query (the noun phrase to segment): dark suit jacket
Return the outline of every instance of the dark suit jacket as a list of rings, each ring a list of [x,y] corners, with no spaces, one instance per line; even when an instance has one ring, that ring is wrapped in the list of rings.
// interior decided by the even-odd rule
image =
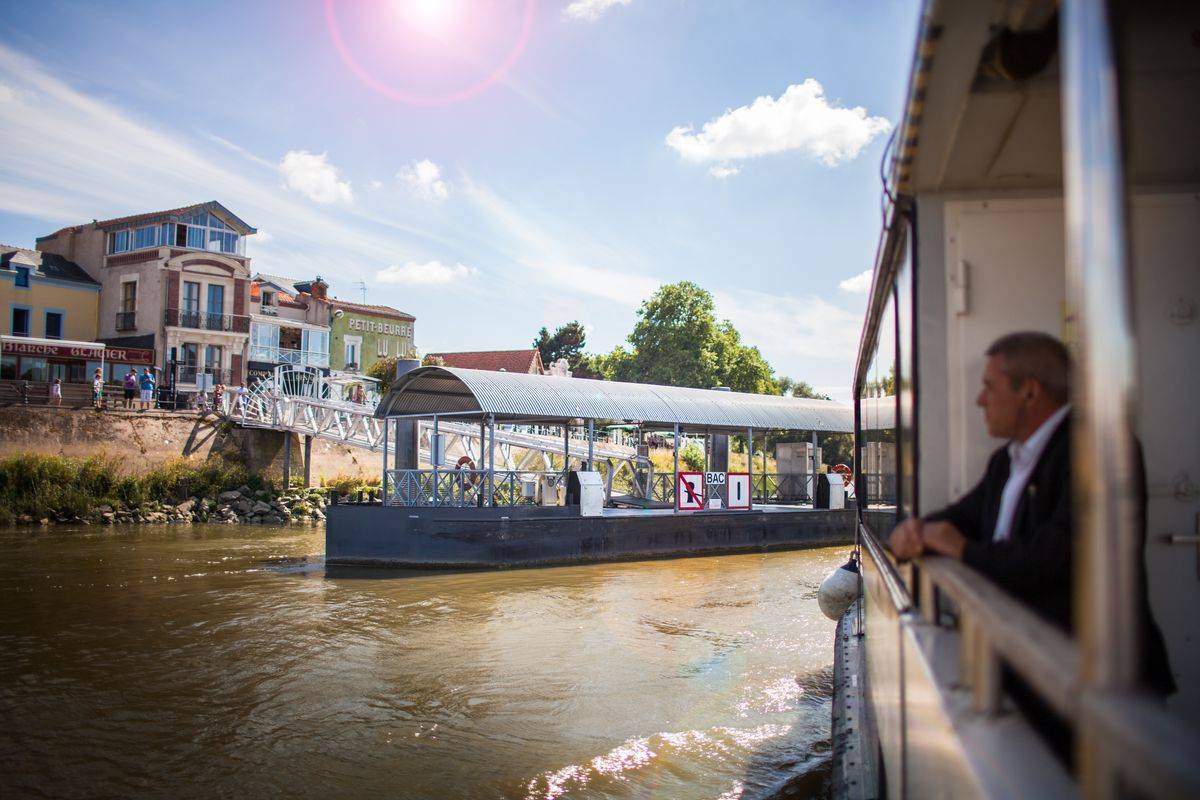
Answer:
[[[1001,502],[1001,496],[1011,468],[1007,446],[999,448],[989,460],[983,479],[970,492],[948,508],[924,518],[928,521],[944,520],[953,523],[967,538],[962,561],[982,573],[998,585],[1068,632],[1072,630],[1074,532],[1072,514],[1070,445],[1071,416],[1066,418],[1052,435],[1032,473],[1016,509],[1008,541],[992,542]],[[1152,617],[1145,588],[1144,546],[1146,505],[1144,473],[1139,482],[1141,489],[1142,546],[1138,550],[1143,649],[1142,670],[1144,683],[1152,690],[1166,695],[1175,690],[1162,637]]]

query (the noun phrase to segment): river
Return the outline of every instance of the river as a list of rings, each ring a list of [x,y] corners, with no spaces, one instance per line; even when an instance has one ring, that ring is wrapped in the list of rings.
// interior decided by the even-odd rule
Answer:
[[[325,571],[322,529],[191,525],[0,530],[0,796],[41,796],[525,798],[783,798],[823,796],[828,777],[833,624],[819,613],[814,594],[823,577],[845,558],[846,548],[526,570],[455,573]]]

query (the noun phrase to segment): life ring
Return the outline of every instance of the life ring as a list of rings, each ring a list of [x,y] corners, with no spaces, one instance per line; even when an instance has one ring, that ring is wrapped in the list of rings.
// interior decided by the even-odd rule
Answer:
[[[469,465],[469,471],[464,480],[467,483],[473,488],[478,484],[480,476],[476,469],[476,464],[469,456],[463,455],[458,460],[455,467],[455,471],[461,471],[464,465]]]
[[[847,486],[851,485],[853,481],[853,472],[851,468],[844,464],[838,464],[831,467],[831,471],[839,473],[843,475],[844,485]]]

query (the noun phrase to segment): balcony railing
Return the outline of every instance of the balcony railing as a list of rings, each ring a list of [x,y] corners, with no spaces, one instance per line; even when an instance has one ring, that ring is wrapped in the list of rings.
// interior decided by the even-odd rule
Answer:
[[[128,331],[136,329],[136,312],[131,311],[129,312],[116,312],[116,331]]]
[[[306,351],[262,345],[251,345],[249,360],[269,363],[307,366],[325,368],[329,367],[329,354],[315,351]]]
[[[248,333],[250,325],[250,317],[245,315],[227,315],[189,310],[167,309],[164,313],[164,321],[167,326],[171,326],[214,331]]]

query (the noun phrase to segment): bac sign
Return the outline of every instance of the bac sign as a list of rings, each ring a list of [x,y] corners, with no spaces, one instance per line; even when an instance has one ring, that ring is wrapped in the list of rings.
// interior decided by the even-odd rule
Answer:
[[[677,477],[676,496],[676,510],[701,510],[704,506],[704,496],[703,473],[697,472],[680,472]]]
[[[731,510],[751,510],[750,474],[746,472],[729,472],[727,479],[727,508]]]

